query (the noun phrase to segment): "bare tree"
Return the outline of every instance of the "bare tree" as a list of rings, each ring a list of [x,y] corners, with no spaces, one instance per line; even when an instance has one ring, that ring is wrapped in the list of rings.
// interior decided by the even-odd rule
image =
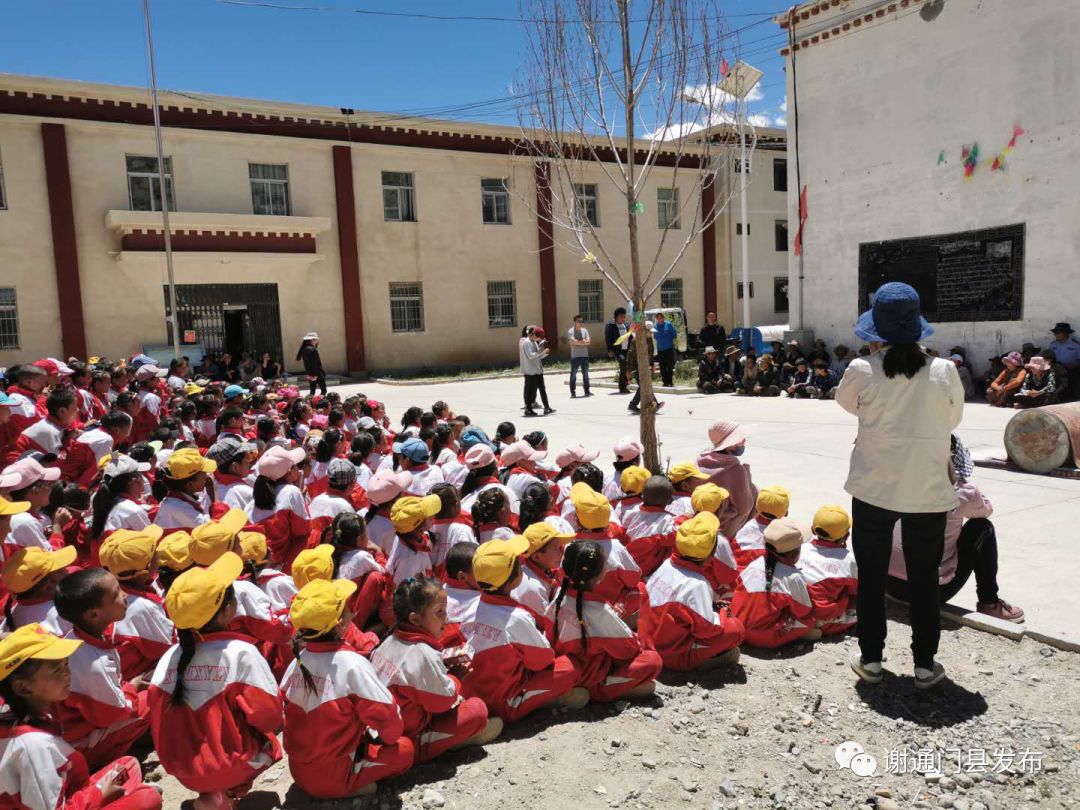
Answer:
[[[643,319],[646,303],[683,258],[689,248],[726,208],[731,198],[717,199],[716,176],[730,152],[729,144],[746,133],[734,127],[736,99],[722,87],[732,53],[719,10],[712,0],[523,0],[523,17],[529,18],[527,63],[523,73],[519,117],[523,150],[537,162],[538,192],[534,201],[520,197],[539,217],[551,223],[554,242],[589,263],[633,306],[633,350],[641,396],[640,438],[645,448],[645,464],[655,472],[660,469],[655,417],[657,409]],[[627,230],[607,228],[602,235],[582,201],[581,184],[595,181],[598,168],[602,186],[625,198]],[[661,231],[656,249],[643,256],[639,235],[639,218],[646,208],[641,195],[655,172],[662,172],[663,187],[678,190],[657,219]]]

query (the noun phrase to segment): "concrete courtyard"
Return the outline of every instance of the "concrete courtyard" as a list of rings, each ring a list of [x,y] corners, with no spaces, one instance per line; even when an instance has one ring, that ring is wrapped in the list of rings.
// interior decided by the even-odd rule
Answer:
[[[775,399],[746,399],[728,395],[660,395],[667,404],[658,419],[662,461],[674,463],[692,459],[707,444],[707,427],[719,417],[740,421],[749,436],[744,462],[750,465],[756,484],[783,484],[792,491],[792,517],[808,523],[817,507],[833,501],[850,507],[850,498],[843,490],[850,450],[856,434],[856,420],[833,402]],[[995,505],[993,519],[999,539],[1001,596],[1026,610],[1028,629],[1080,644],[1075,618],[1080,614],[1080,589],[1075,588],[1077,523],[1080,515],[1080,482],[976,467],[974,480]],[[602,452],[597,464],[610,470],[611,446],[621,435],[637,433],[638,419],[627,412],[628,395],[595,388],[593,398],[570,399],[564,374],[548,374],[546,382],[555,415],[530,419],[522,416],[521,378],[414,385],[363,384],[338,387],[343,395],[357,390],[386,403],[391,420],[397,420],[410,404],[428,409],[435,400],[446,400],[456,413],[464,413],[491,434],[500,421],[514,421],[520,435],[539,428],[548,434],[552,451],[576,441]],[[1013,412],[970,403],[958,433],[972,451],[1001,447],[1004,428]],[[974,577],[952,603],[973,610],[976,602]]]

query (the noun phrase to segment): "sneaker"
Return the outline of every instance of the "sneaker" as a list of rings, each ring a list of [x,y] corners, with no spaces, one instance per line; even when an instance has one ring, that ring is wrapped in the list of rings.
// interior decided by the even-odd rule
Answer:
[[[526,409],[523,414],[526,417],[537,417],[540,415],[534,410],[530,409]]]
[[[706,671],[733,666],[740,660],[741,655],[739,646],[718,655],[705,661],[697,667],[697,671]]]
[[[551,705],[554,707],[572,709],[574,710],[581,709],[589,703],[590,698],[588,690],[582,687],[575,687],[554,701]]]
[[[633,414],[640,414],[641,412],[639,408],[632,407],[628,407],[628,411]]]
[[[576,392],[571,391],[571,397],[572,399],[577,398]],[[588,396],[587,393],[586,396]]]
[[[557,411],[554,409],[549,407],[545,407],[543,411],[544,416],[545,415],[549,415],[554,413]]]
[[[1024,611],[1020,608],[1012,605],[1000,599],[995,602],[987,603],[977,602],[977,612],[989,616],[1006,621],[1017,623],[1024,623],[1025,616]]]
[[[818,641],[822,638],[823,634],[820,628],[814,627],[808,633],[799,639],[800,642],[814,642]]]
[[[884,675],[883,667],[881,662],[874,662],[864,663],[860,653],[857,651],[852,653],[849,662],[854,672],[865,682],[871,684],[877,684],[882,682]]]
[[[595,395],[588,391],[586,391],[584,395],[586,398],[594,396]]]
[[[935,661],[933,665],[933,669],[927,669],[919,667],[915,667],[914,671],[915,687],[919,689],[928,689],[940,683],[945,677],[945,669],[941,663]]]
[[[504,727],[504,721],[498,717],[492,717],[488,719],[487,724],[481,732],[462,743],[460,747],[474,745],[482,745],[491,742],[499,737]]]
[[[648,681],[637,686],[629,690],[622,695],[622,698],[627,700],[644,699],[648,698],[654,695],[656,685],[655,681]]]

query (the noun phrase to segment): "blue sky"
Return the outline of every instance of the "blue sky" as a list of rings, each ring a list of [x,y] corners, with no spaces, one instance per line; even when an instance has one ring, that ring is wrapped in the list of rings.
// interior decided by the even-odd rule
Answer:
[[[525,36],[520,23],[434,20],[356,14],[354,9],[418,14],[518,17],[517,0],[260,0],[273,5],[314,7],[321,10],[292,10],[226,3],[221,0],[152,0],[158,80],[160,88],[350,107],[367,110],[440,114],[439,109],[506,97],[525,50]],[[0,14],[4,44],[0,51],[0,72],[6,72],[140,86],[147,81],[141,0],[4,0]],[[758,123],[782,122],[784,90],[783,60],[777,55],[784,36],[768,16],[785,8],[786,0],[721,0],[731,29],[757,24],[739,34],[743,58],[766,72],[751,110],[759,115]],[[496,123],[515,123],[513,104],[493,104],[446,115]]]

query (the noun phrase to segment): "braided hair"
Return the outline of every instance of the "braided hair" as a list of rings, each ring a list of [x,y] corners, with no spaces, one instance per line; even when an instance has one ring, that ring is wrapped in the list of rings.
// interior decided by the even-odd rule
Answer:
[[[559,613],[568,590],[572,587],[576,593],[576,613],[581,635],[583,651],[588,651],[588,638],[583,613],[584,592],[590,589],[592,582],[602,574],[605,562],[605,553],[603,547],[596,541],[572,542],[565,549],[562,566],[565,575],[563,583],[555,601],[554,630],[554,642],[558,642],[559,632]]]
[[[502,490],[496,487],[491,487],[480,492],[471,508],[471,512],[474,523],[477,527],[495,522],[508,503],[507,495]]]
[[[542,521],[550,506],[551,500],[550,494],[546,486],[539,482],[533,482],[526,487],[521,497],[519,507],[519,529],[522,533],[528,526]]]
[[[571,483],[584,482],[597,493],[602,493],[604,485],[604,477],[602,471],[594,464],[587,462],[577,467],[571,475]]]
[[[333,575],[336,579],[342,558],[347,551],[360,547],[361,543],[367,536],[367,524],[364,518],[353,512],[346,511],[339,514],[332,521],[323,531],[320,538],[320,543],[332,545],[334,549],[332,557],[334,565]]]
[[[405,580],[398,585],[393,593],[392,606],[395,620],[398,625],[408,624],[410,613],[419,613],[428,607],[442,588],[438,581],[425,575],[416,575]]]
[[[225,592],[220,606],[212,618],[204,627],[197,630],[189,628],[177,629],[177,636],[180,648],[180,656],[177,664],[174,689],[172,694],[171,703],[175,705],[183,704],[185,691],[183,680],[184,674],[196,651],[197,636],[201,634],[207,626],[212,625],[219,615],[236,600],[234,588],[231,584]]]

